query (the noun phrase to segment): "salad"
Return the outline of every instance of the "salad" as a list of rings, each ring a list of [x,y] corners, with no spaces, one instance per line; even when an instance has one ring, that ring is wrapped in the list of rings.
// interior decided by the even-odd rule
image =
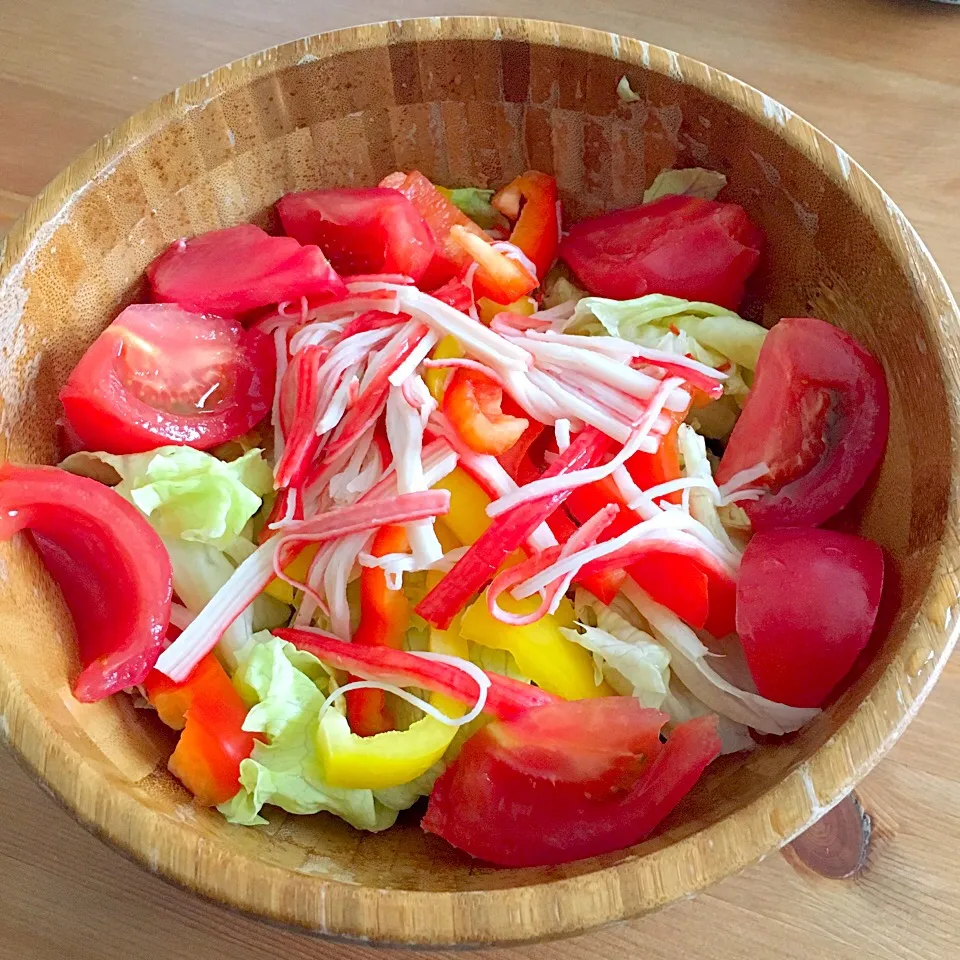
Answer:
[[[244,224],[177,241],[148,266],[149,302],[128,305],[83,355],[60,393],[65,457],[58,467],[0,465],[0,539],[27,531],[72,612],[80,647],[75,697],[91,702],[124,692],[181,734],[168,766],[201,805],[214,806],[232,823],[255,826],[282,815],[333,814],[361,830],[382,831],[426,797],[422,827],[476,858],[506,867],[555,864],[621,849],[650,836],[720,754],[753,750],[757,735],[784,736],[812,720],[864,651],[878,613],[885,561],[877,544],[823,525],[849,505],[884,455],[889,415],[883,368],[853,337],[816,318],[786,318],[768,330],[736,313],[762,255],[763,235],[741,206],[721,200],[724,175],[696,168],[661,172],[638,206],[566,225],[554,177],[530,170],[498,191],[438,187],[417,171],[393,173],[375,188],[314,190],[286,195],[276,204],[282,235]]]

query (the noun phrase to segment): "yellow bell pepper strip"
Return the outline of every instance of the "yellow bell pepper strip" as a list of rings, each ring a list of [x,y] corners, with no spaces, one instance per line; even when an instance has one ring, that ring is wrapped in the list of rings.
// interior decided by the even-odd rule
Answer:
[[[320,548],[320,544],[307,544],[284,569],[284,573],[293,580],[303,583],[307,578],[311,564]],[[265,588],[265,592],[279,601],[292,605],[295,599],[293,586],[285,581],[275,577]]]
[[[520,249],[535,266],[539,279],[543,278],[555,260],[559,243],[560,230],[558,204],[559,196],[556,178],[537,171],[527,171],[497,193],[492,202],[494,207],[516,222],[510,237],[510,242]],[[520,206],[521,199],[525,202]]]
[[[456,734],[458,728],[444,723],[431,716],[425,716],[403,731],[393,730],[366,737],[352,733],[347,719],[335,710],[329,708],[321,718],[317,728],[317,745],[326,780],[332,785],[345,788],[378,789],[405,784],[425,773],[441,758]],[[381,691],[349,691],[355,693]]]
[[[273,631],[274,635],[315,656],[329,667],[369,679],[422,688],[447,695],[461,703],[473,707],[477,698],[477,683],[468,673],[454,665],[419,657],[412,653],[387,647],[367,647],[344,641],[312,628],[278,628]],[[491,716],[508,719],[519,716],[538,706],[558,702],[558,698],[544,690],[501,675],[485,672],[490,684],[483,712]]]
[[[425,382],[431,394],[438,403],[443,400],[444,388],[450,372],[448,369],[434,367],[426,370],[424,376]],[[462,357],[463,353],[457,340],[453,335],[446,335],[437,344],[432,351],[431,358],[435,360],[458,359]]]
[[[410,620],[409,602],[402,590],[389,590],[385,572],[377,567],[364,567],[360,579],[360,621],[353,639],[353,644],[401,649]],[[369,737],[394,729],[394,721],[386,704],[384,691],[375,689],[362,689],[347,691],[346,700],[349,729],[361,737]],[[409,547],[404,527],[398,525],[382,527],[375,536],[370,553],[376,557],[408,551]]]
[[[450,494],[450,511],[442,518],[442,522],[462,545],[472,545],[492,523],[485,510],[492,500],[480,485],[460,467],[456,467],[452,472],[434,485],[433,489],[447,490]]]
[[[530,422],[525,418],[513,416],[502,411],[503,391],[498,384],[483,374],[465,369],[457,369],[443,391],[442,410],[464,444],[477,453],[497,456],[504,453],[514,445],[528,427]]]
[[[532,297],[524,296],[509,304],[501,304],[484,297],[480,298],[476,304],[479,318],[485,325],[489,326],[495,316],[500,313],[505,312],[527,316],[533,315],[537,308],[536,302]]]
[[[509,651],[513,656],[521,673],[543,689],[567,700],[574,700],[613,695],[614,691],[604,683],[597,685],[593,660],[588,651],[564,637],[559,629],[572,627],[575,621],[575,613],[569,601],[563,598],[555,614],[547,614],[534,623],[522,626],[507,625],[490,614],[485,591],[461,616],[460,634],[463,638],[487,647]],[[519,614],[532,612],[540,603],[539,595],[517,601],[508,594],[502,594],[497,600],[506,611]]]

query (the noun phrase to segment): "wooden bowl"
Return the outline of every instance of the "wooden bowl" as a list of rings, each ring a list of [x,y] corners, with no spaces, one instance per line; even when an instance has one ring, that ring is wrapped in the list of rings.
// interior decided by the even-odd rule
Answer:
[[[21,540],[0,547],[0,728],[25,763],[84,824],[153,871],[232,907],[316,932],[380,941],[430,945],[522,942],[569,934],[654,909],[729,875],[793,838],[851,789],[900,735],[939,674],[957,636],[959,327],[955,302],[930,256],[897,207],[845,152],[782,105],[723,73],[643,42],[561,24],[481,18],[434,18],[343,30],[284,45],[244,59],[178,89],[121,126],[68,168],[43,192],[8,236],[0,280],[0,455],[22,462],[53,462],[58,389],[82,352],[121,307],[139,295],[144,266],[174,238],[249,220],[269,224],[274,201],[286,191],[333,185],[371,185],[391,170],[417,168],[444,185],[501,184],[530,166],[557,174],[570,218],[636,203],[661,167],[702,165],[728,174],[728,197],[743,204],[768,235],[768,259],[756,286],[767,324],[783,316],[815,314],[852,332],[884,360],[891,390],[892,426],[884,469],[857,514],[861,531],[884,545],[892,561],[883,626],[846,690],[807,729],[741,758],[718,763],[654,838],[632,849],[554,869],[501,870],[474,863],[418,828],[415,817],[381,835],[359,834],[334,817],[277,817],[264,829],[239,828],[196,806],[165,769],[171,738],[121,696],[93,706],[73,701],[67,680],[76,674],[72,628],[58,595],[29,546]],[[642,99],[625,104],[615,90],[624,73]]]

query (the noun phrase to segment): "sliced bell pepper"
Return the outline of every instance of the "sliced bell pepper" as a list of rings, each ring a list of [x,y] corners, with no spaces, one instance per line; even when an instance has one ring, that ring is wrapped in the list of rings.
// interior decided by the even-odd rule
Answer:
[[[450,374],[450,370],[434,367],[426,370],[424,376],[425,382],[431,394],[438,403],[442,402],[446,383]],[[456,338],[452,335],[446,335],[437,343],[431,354],[431,359],[440,360],[463,357],[463,352]]]
[[[572,628],[576,617],[571,603],[563,598],[555,614],[547,614],[535,622],[524,626],[508,625],[495,618],[489,611],[485,592],[461,615],[460,634],[463,638],[493,649],[506,650],[512,654],[521,673],[543,689],[567,700],[574,700],[613,695],[613,691],[605,683],[597,684],[592,656],[587,650],[564,637],[560,631],[561,627]],[[540,605],[540,596],[535,596],[518,601],[505,592],[496,601],[510,613],[530,613]]]
[[[556,258],[560,235],[559,208],[559,196],[556,178],[537,171],[527,171],[498,192],[491,203],[511,220],[516,220],[510,239],[535,265],[538,277],[542,281]]]
[[[527,419],[503,413],[501,407],[503,392],[500,386],[478,372],[462,369],[456,369],[445,388],[442,401],[442,410],[464,443],[479,454],[501,455],[516,443],[530,424]]]
[[[497,517],[471,548],[417,606],[416,612],[435,627],[446,628],[470,597],[482,589],[508,556],[522,544],[524,540],[564,502],[570,491],[563,490],[544,498],[522,504],[515,509]],[[580,432],[567,449],[555,459],[543,473],[543,477],[552,477],[596,465],[609,448],[610,440],[598,430],[587,428]]]
[[[525,266],[495,248],[486,237],[480,237],[458,224],[450,229],[450,236],[479,265],[473,284],[475,295],[479,298],[485,297],[498,303],[509,304],[528,294],[538,286],[538,279]]]
[[[239,789],[240,763],[252,753],[257,736],[241,729],[247,714],[246,705],[216,657],[212,653],[205,656],[184,682],[176,683],[157,670],[151,671],[144,684],[148,700],[155,706],[162,721],[175,729],[183,731],[168,764],[170,770],[204,806],[213,806],[229,800]]]
[[[276,628],[273,634],[312,654],[329,666],[364,678],[408,686],[415,686],[446,695],[472,708],[477,701],[477,683],[468,673],[451,664],[426,659],[407,652],[386,647],[366,647],[343,641],[315,629],[303,628]],[[498,718],[508,719],[520,716],[532,708],[559,700],[546,691],[501,675],[486,673],[490,682],[484,712]]]
[[[531,450],[541,442],[546,429],[545,425],[535,420],[531,420],[527,428],[515,444],[498,457],[500,464],[518,484],[522,485],[538,476],[541,471],[534,465],[531,455]]]
[[[333,786],[345,788],[378,789],[396,786],[410,782],[423,774],[441,758],[456,734],[457,728],[428,715],[416,721],[407,730],[388,730],[372,736],[361,736],[351,730],[346,717],[331,709],[321,720],[317,729],[317,744],[326,780]],[[354,693],[379,691],[349,691],[347,695]]]
[[[442,522],[462,545],[470,545],[477,541],[490,525],[491,521],[485,510],[492,500],[484,489],[468,473],[458,466],[449,474],[434,485],[433,489],[447,490],[450,494],[450,507],[448,513],[442,518]]]
[[[283,569],[284,573],[292,580],[302,583],[306,581],[312,562],[320,548],[320,544],[308,544]],[[293,586],[285,581],[275,577],[265,589],[266,593],[280,601],[292,605],[295,599]]]
[[[388,588],[384,571],[375,567],[364,567],[360,577],[360,621],[352,642],[359,645],[401,649],[410,620],[409,602],[402,590],[392,590]],[[394,721],[386,704],[384,691],[375,689],[350,690],[345,694],[350,730],[361,737],[368,737],[394,729]],[[393,525],[380,528],[371,545],[371,554],[376,557],[405,552],[410,548],[403,525]]]
[[[625,465],[633,480],[641,490],[647,490],[657,485],[680,478],[682,474],[680,465],[678,435],[679,421],[675,418],[670,430],[662,436],[656,453],[636,452]],[[682,495],[679,490],[660,498],[676,504],[681,504]]]
[[[171,561],[160,538],[139,510],[104,484],[48,466],[20,466],[8,463],[0,465],[0,540],[8,540],[20,531],[29,530],[38,553],[59,587],[75,625],[83,668],[73,690],[78,701],[97,701],[130,686],[142,683],[158,659],[168,627],[172,594]]]
[[[613,569],[602,572],[584,576],[575,576],[574,581],[588,590],[603,603],[611,604],[626,577],[625,571]],[[568,515],[564,504],[546,521],[560,545],[566,543],[578,528]]]
[[[533,315],[537,308],[537,303],[532,297],[524,296],[511,303],[503,304],[482,296],[476,303],[479,319],[488,327],[496,315],[505,312],[527,316]]]

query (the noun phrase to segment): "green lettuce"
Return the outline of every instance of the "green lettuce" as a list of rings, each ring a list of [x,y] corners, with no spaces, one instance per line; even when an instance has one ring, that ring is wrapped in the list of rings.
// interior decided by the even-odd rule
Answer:
[[[425,780],[386,791],[341,788],[327,784],[316,743],[319,713],[332,679],[318,659],[267,633],[258,633],[241,658],[233,682],[250,708],[243,729],[263,733],[267,741],[255,745],[252,755],[240,763],[240,792],[217,809],[232,823],[258,825],[268,822],[259,813],[266,803],[296,814],[311,814],[324,811],[337,815],[358,829],[377,832],[393,825],[399,810],[406,809],[433,786]]]
[[[505,223],[504,217],[490,204],[495,191],[476,188],[454,188],[446,190],[449,198],[455,206],[483,229],[489,229],[495,225]]]
[[[161,536],[208,544],[220,550],[226,549],[240,536],[248,522],[260,508],[263,496],[272,489],[272,472],[259,449],[251,449],[232,462],[222,461],[210,454],[189,447],[168,446],[146,453],[119,456],[101,452],[73,454],[60,464],[64,469],[89,475],[96,470],[91,461],[109,466],[121,479],[113,489],[141,509]]]
[[[669,195],[681,195],[713,200],[727,184],[727,177],[718,171],[695,167],[676,170],[666,169],[661,171],[644,193],[643,202],[648,203]]]
[[[695,358],[713,367],[719,367],[725,362],[732,362],[753,372],[767,332],[762,326],[742,318],[734,312],[710,303],[689,301],[660,294],[650,294],[642,297],[624,301],[595,297],[585,297],[578,302],[570,331],[592,334],[604,333],[646,346],[664,348],[662,341],[665,335],[677,336],[676,331],[686,334],[694,343],[692,352]]]

